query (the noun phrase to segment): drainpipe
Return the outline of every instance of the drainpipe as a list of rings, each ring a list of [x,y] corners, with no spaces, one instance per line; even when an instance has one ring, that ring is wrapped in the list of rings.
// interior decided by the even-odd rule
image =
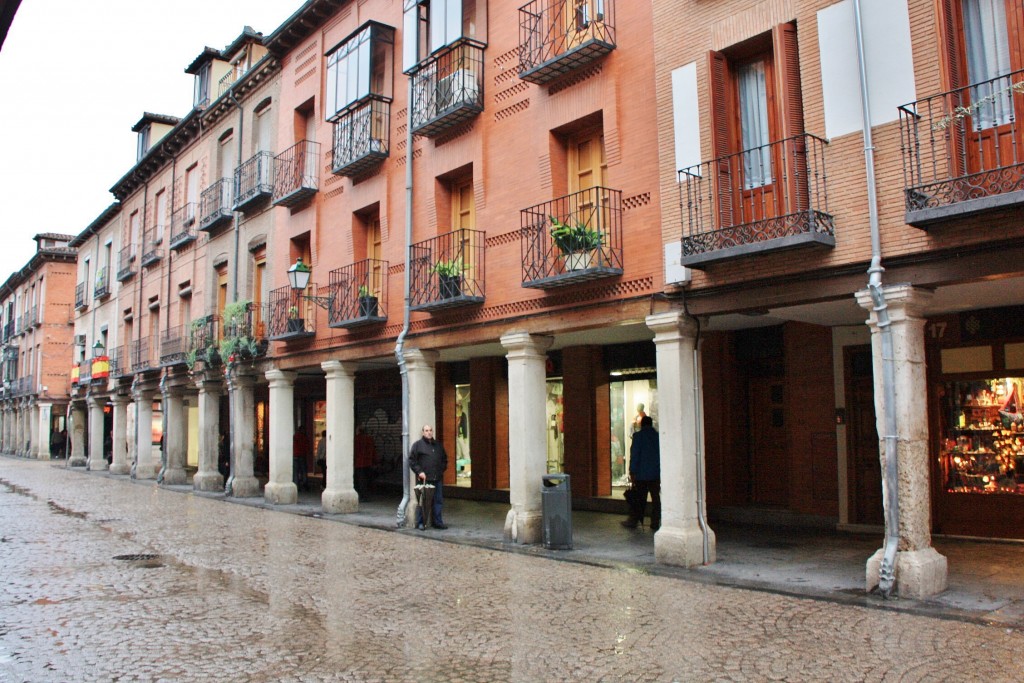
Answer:
[[[898,485],[899,475],[897,451],[898,442],[897,417],[895,402],[895,375],[892,331],[882,284],[881,246],[879,229],[876,184],[874,169],[874,151],[864,50],[862,17],[860,0],[853,0],[864,125],[864,146],[866,179],[867,183],[872,257],[868,271],[869,287],[881,340],[883,402],[883,436],[885,444],[886,466],[883,481],[883,494],[887,505],[885,545],[879,573],[879,592],[887,599],[891,596],[895,581],[895,564],[899,541],[899,502]]]
[[[412,236],[413,178],[413,136],[411,122],[411,111],[413,100],[413,87],[411,76],[407,81],[407,108],[409,121],[407,126],[406,147],[405,225],[404,292],[403,326],[396,342],[395,353],[402,380],[402,463],[403,497],[396,511],[396,526],[400,528],[406,525],[406,509],[411,497],[409,467],[409,387],[408,370],[404,357],[404,343],[410,327],[411,285],[411,277],[410,248]]]
[[[233,228],[234,236],[232,266],[232,301],[238,301],[238,266],[240,243],[240,213],[233,210]],[[242,163],[244,123],[244,109],[238,100],[232,87],[226,94],[239,110],[239,122],[238,126],[236,167]],[[232,175],[233,182],[232,186],[233,194],[237,193],[237,189],[234,185],[234,169]]]

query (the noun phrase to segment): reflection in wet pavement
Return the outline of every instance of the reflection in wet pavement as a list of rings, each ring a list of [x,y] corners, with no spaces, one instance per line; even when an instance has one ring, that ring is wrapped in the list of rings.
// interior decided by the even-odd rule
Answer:
[[[161,490],[151,484],[54,468],[48,464],[0,458],[0,568],[6,580],[0,603],[0,681],[144,681],[169,680],[284,681],[528,681],[814,680],[966,679],[1013,680],[1020,678],[1021,633],[1002,629],[694,583],[636,572],[552,561],[525,555],[436,542],[421,534],[374,530]]]

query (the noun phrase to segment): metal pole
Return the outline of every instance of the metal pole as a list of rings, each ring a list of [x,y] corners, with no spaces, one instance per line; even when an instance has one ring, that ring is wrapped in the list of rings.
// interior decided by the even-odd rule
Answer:
[[[404,357],[404,343],[410,327],[411,303],[411,277],[410,248],[412,236],[413,198],[413,136],[411,122],[411,115],[413,99],[412,77],[407,79],[407,104],[408,120],[406,142],[406,200],[405,204],[404,309],[403,326],[396,343],[395,352],[402,380],[402,466],[403,496],[396,513],[396,527],[404,527],[406,523],[406,509],[411,497],[409,469],[409,387],[408,370]]]

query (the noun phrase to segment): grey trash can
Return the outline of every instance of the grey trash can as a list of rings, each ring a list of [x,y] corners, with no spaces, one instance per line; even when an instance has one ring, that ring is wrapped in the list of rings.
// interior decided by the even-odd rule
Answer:
[[[570,477],[566,474],[550,474],[542,476],[541,488],[542,500],[543,538],[544,547],[548,549],[572,549],[572,529]]]

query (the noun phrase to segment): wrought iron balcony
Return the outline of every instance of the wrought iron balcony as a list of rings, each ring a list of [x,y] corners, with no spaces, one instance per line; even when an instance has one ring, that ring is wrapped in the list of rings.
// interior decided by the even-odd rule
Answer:
[[[79,380],[78,382],[80,386],[88,386],[92,380],[92,359],[86,359],[79,363]]]
[[[223,333],[220,347],[226,355],[223,361],[230,362],[238,360],[248,360],[265,355],[268,347],[265,322],[265,307],[247,301],[240,312],[229,313],[229,307],[224,308],[224,316],[221,323]]]
[[[202,192],[200,198],[199,229],[212,233],[218,228],[229,223],[233,217],[232,205],[234,200],[234,180],[226,177],[216,181]]]
[[[15,335],[16,320],[11,319],[6,322],[3,327],[3,341],[5,342]]]
[[[24,326],[24,316],[17,316],[15,323],[14,335],[19,336],[25,331]],[[82,307],[83,308],[85,307],[84,303]]]
[[[412,115],[412,132],[427,137],[437,136],[456,125],[477,116],[483,109],[483,55],[484,45],[475,41],[463,39],[424,60],[410,73],[413,88]]]
[[[520,24],[519,76],[522,80],[541,85],[548,83],[567,73],[584,67],[615,49],[615,0],[535,0],[519,9]]]
[[[81,282],[76,285],[75,292],[75,306],[76,310],[82,310],[87,308],[87,286],[85,282]],[[17,327],[16,334],[20,334],[22,326],[22,322],[21,317],[19,317]]]
[[[152,361],[150,356],[149,337],[144,337],[130,342],[130,350],[131,372],[134,373],[142,372],[152,368]]]
[[[118,346],[111,350],[109,355],[110,371],[110,375],[113,379],[132,375],[130,359],[125,346]]]
[[[548,289],[595,279],[622,275],[622,208],[621,191],[600,187],[594,187],[546,202],[521,211],[521,243],[523,287]]]
[[[344,112],[333,124],[332,173],[343,176],[356,176],[371,170],[389,156],[390,101],[372,96]]]
[[[160,335],[160,366],[171,366],[185,363],[187,350],[186,345],[186,338],[182,335],[182,326],[176,326],[163,330]]]
[[[141,259],[141,266],[145,267],[159,262],[163,256],[163,250],[161,246],[162,239],[157,238],[151,233],[146,232],[143,242],[143,249]]]
[[[480,303],[484,302],[485,262],[485,233],[477,230],[461,229],[410,245],[411,286],[410,299],[411,310],[432,311]]]
[[[366,259],[330,272],[329,292],[330,307],[328,325],[334,328],[352,328],[387,321],[387,279],[388,262],[375,259]]]
[[[196,239],[196,203],[192,202],[184,205],[172,213],[171,220],[170,236],[168,245],[170,249],[178,249],[188,244]]]
[[[280,206],[292,207],[309,200],[318,191],[319,183],[320,144],[309,140],[303,140],[277,156],[274,161],[274,183],[273,204]]]
[[[37,306],[33,306],[28,312],[27,316],[26,327],[33,328],[41,325],[41,321],[39,315],[39,309]]]
[[[827,141],[810,134],[805,134],[716,159],[678,172],[683,233],[681,264],[695,268],[756,254],[808,246],[835,247],[834,221],[827,204],[827,178],[824,154]]]
[[[117,279],[120,283],[131,278],[135,273],[134,260],[135,262],[135,251],[133,246],[126,246],[120,250],[119,254],[118,263]]]
[[[903,160],[906,223],[925,229],[941,221],[974,215],[993,210],[1024,205],[1024,129],[1015,113],[1018,108],[1024,110],[1024,69],[990,80],[929,97],[900,107],[901,145]]]
[[[110,288],[109,267],[105,266],[97,270],[93,293],[94,299],[102,299],[110,295]]]
[[[288,285],[271,291],[269,295],[267,329],[268,339],[272,341],[290,341],[313,337],[316,333],[316,304],[302,296],[303,292],[295,292]],[[305,291],[311,294],[318,291],[315,283],[310,282]]]
[[[195,320],[191,324],[188,345],[188,352],[194,360],[212,364],[220,362],[220,357],[218,352],[220,317],[216,315],[208,315]]]
[[[237,211],[246,211],[254,208],[273,195],[273,177],[274,155],[269,151],[260,151],[236,168],[234,175],[235,196],[233,209]]]

